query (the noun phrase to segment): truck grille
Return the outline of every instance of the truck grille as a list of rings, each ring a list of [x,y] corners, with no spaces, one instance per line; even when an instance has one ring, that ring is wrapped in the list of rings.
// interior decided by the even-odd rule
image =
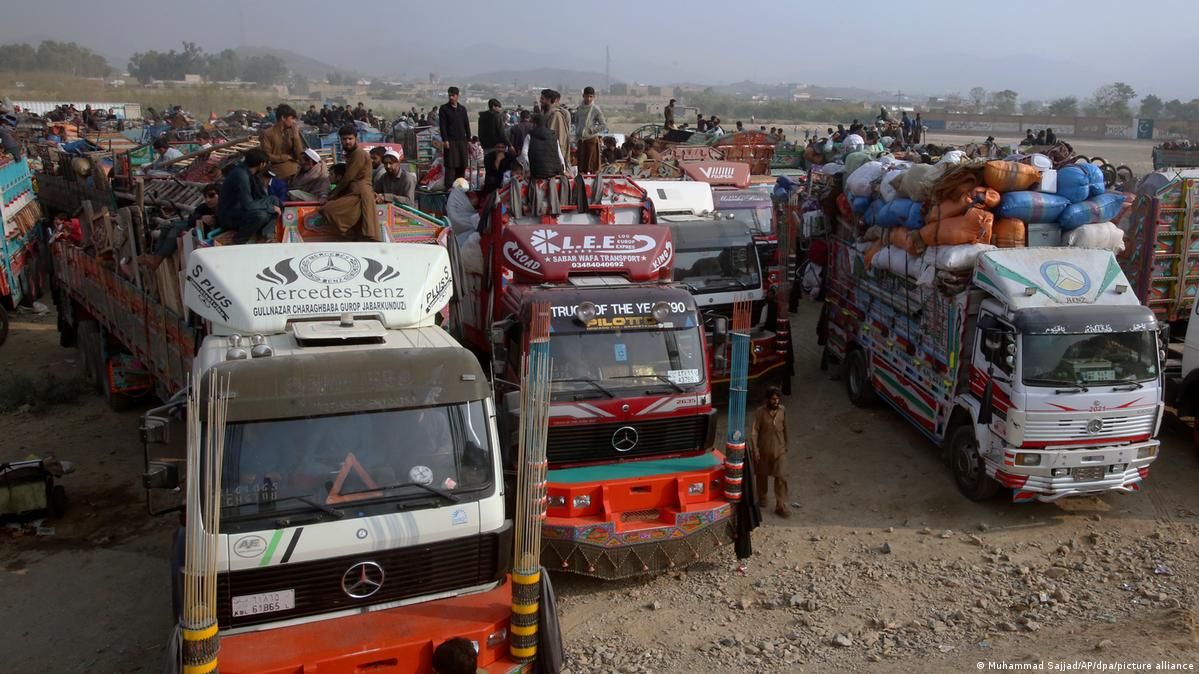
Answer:
[[[1063,417],[1051,414],[1044,415],[1031,412],[1026,416],[1024,441],[1044,443],[1079,441],[1094,439],[1123,438],[1149,435],[1153,433],[1157,415],[1155,408],[1147,411],[1116,415]],[[1102,429],[1096,432],[1090,432],[1087,425],[1096,419],[1102,420]]]
[[[507,571],[506,560],[510,558],[511,524],[498,532],[382,551],[218,574],[218,619],[221,628],[242,627],[396,601],[484,584],[500,579]],[[295,609],[232,618],[232,597],[284,590],[295,590]],[[350,598],[341,587],[343,576],[351,566],[364,561],[374,562],[381,566],[385,574],[383,585],[373,596],[360,599]]]
[[[709,415],[699,414],[687,416],[645,421],[631,421],[575,426],[550,426],[548,438],[548,461],[553,464],[601,461],[699,451],[707,448]],[[627,427],[632,428],[636,433],[636,443],[626,451],[618,451],[614,445],[614,437],[618,431]]]

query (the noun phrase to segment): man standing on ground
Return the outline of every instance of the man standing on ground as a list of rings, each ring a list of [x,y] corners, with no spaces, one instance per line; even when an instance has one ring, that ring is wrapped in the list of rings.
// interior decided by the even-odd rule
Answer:
[[[450,184],[455,179],[464,177],[468,161],[469,147],[471,136],[468,113],[465,107],[459,104],[459,88],[451,86],[447,89],[448,101],[438,109],[438,124],[442,140],[443,154],[443,166],[445,173],[445,184]]]
[[[570,114],[565,105],[561,104],[559,92],[551,89],[546,89],[541,92],[540,104],[545,125],[557,138],[560,152],[565,161],[569,165],[571,129]]]
[[[275,110],[276,123],[262,132],[261,141],[262,148],[268,155],[272,168],[280,179],[286,181],[299,172],[299,158],[303,154],[304,146],[297,123],[297,113],[290,105],[280,104]]]
[[[676,99],[672,98],[664,109],[664,127],[669,130],[675,129],[675,111]]]
[[[328,200],[319,210],[326,222],[336,227],[344,238],[380,240],[376,217],[374,192],[372,187],[369,155],[357,143],[357,128],[352,125],[347,125],[338,130],[346,168],[343,179],[339,179]]]
[[[773,477],[776,504],[775,513],[782,517],[790,517],[788,502],[787,467],[787,459],[788,438],[785,411],[781,404],[782,397],[781,392],[777,387],[771,386],[767,392],[767,402],[759,408],[754,417],[750,434],[750,446],[753,459],[759,507],[766,507],[769,479]]]
[[[575,137],[577,144],[577,164],[579,172],[593,174],[599,171],[601,148],[601,134],[607,130],[607,125],[601,108],[595,103],[596,95],[592,86],[586,86],[582,93],[582,102],[577,110],[577,124],[575,132]]]

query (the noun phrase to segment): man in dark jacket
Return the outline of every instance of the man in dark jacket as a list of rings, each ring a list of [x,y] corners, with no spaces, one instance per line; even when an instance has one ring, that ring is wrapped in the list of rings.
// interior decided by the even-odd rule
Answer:
[[[447,91],[448,101],[438,108],[438,124],[442,140],[443,156],[443,165],[445,172],[445,184],[449,185],[454,180],[465,176],[468,159],[471,134],[468,113],[465,107],[459,104],[459,88],[450,86]]]
[[[542,115],[538,114],[533,116],[534,127],[525,138],[521,154],[528,164],[530,177],[534,179],[542,179],[560,175],[564,172],[565,162],[559,147],[556,134],[546,126],[545,119]]]
[[[521,110],[519,114],[519,122],[508,129],[508,145],[518,153],[523,146],[525,136],[533,129],[532,116],[529,110]]]
[[[501,103],[493,98],[488,101],[488,110],[479,112],[478,121],[478,134],[481,145],[485,152],[490,152],[497,149],[505,149],[508,145],[504,120],[504,114]]]
[[[217,225],[221,231],[235,231],[233,243],[238,244],[246,243],[270,226],[281,211],[277,202],[267,194],[260,175],[270,167],[269,158],[264,150],[254,148],[247,151],[242,162],[232,166],[222,183],[217,206]]]

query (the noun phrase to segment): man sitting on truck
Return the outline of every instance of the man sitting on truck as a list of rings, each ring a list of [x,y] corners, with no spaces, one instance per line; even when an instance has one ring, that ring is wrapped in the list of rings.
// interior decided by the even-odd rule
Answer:
[[[371,179],[370,161],[365,151],[357,144],[357,128],[347,124],[340,129],[339,134],[345,161],[344,179],[337,180],[328,200],[322,206],[320,211],[325,221],[338,229],[344,238],[355,239],[379,240],[378,226],[376,220],[375,197]]]
[[[393,149],[388,149],[383,158],[384,172],[375,178],[373,186],[375,194],[376,203],[391,202],[413,206],[415,205],[415,195],[416,179],[404,169],[399,153]]]
[[[196,207],[186,221],[176,221],[159,228],[157,238],[154,242],[152,252],[141,255],[138,262],[152,271],[157,269],[164,259],[172,256],[178,248],[178,237],[184,233],[193,229],[198,225],[202,226],[201,235],[215,226],[219,193],[219,186],[214,183],[206,186],[203,191],[204,201]]]
[[[243,161],[232,166],[225,177],[218,197],[217,218],[218,231],[234,231],[233,244],[245,244],[257,236],[270,239],[269,229],[275,224],[275,218],[282,211],[277,201],[268,195],[260,176],[271,166],[267,153],[259,148],[252,148],[245,153]]]

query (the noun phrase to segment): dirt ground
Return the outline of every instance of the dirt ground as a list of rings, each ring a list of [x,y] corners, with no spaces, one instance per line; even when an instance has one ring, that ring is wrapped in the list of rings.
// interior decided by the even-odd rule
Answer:
[[[792,438],[790,493],[799,504],[790,520],[768,514],[754,537],[755,555],[741,571],[730,550],[676,573],[609,583],[555,574],[571,672],[999,672],[1005,663],[1040,663],[1046,672],[1074,663],[1175,663],[1193,667],[1199,660],[1196,601],[1199,592],[1199,557],[1192,542],[1199,536],[1199,464],[1188,433],[1171,425],[1162,432],[1163,450],[1141,494],[1016,506],[1001,499],[975,504],[958,495],[947,469],[927,441],[888,408],[858,410],[845,397],[844,384],[821,373],[813,334],[816,306],[805,303],[793,324],[799,348],[795,392],[786,402]],[[52,452],[78,466],[63,482],[72,500],[65,518],[45,521],[53,535],[22,534],[0,528],[0,604],[9,608],[0,639],[3,672],[131,672],[156,670],[171,621],[167,556],[173,520],[146,516],[139,478],[142,460],[136,429],[138,411],[112,414],[97,395],[75,403],[0,415],[0,461]],[[0,348],[0,371],[70,377],[78,367],[76,351],[58,347],[53,315],[37,316],[16,315],[9,342]]]

